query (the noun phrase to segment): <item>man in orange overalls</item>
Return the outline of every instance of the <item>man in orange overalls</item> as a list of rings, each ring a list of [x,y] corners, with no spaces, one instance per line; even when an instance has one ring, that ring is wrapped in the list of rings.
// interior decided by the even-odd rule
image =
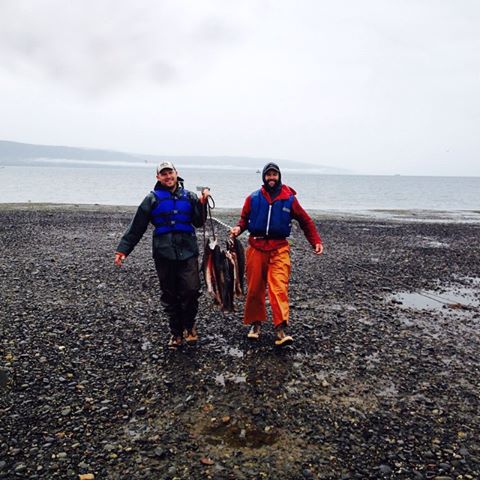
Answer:
[[[288,285],[291,267],[289,242],[285,239],[290,235],[292,219],[297,220],[307,239],[312,246],[315,254],[320,255],[323,251],[322,241],[313,221],[301,206],[295,196],[295,190],[281,183],[281,171],[276,163],[268,163],[262,171],[263,187],[252,193],[245,201],[238,224],[230,230],[232,236],[237,236],[247,229],[250,233],[246,255],[246,270],[248,290],[244,314],[244,324],[251,325],[248,335],[249,340],[258,340],[261,329],[261,324],[267,320],[266,315],[265,295],[267,286],[275,330],[275,346],[291,345],[293,338],[285,333],[289,318]]]

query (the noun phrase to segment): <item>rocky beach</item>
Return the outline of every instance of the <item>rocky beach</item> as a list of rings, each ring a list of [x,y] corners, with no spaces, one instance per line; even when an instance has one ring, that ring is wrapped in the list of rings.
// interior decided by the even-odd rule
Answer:
[[[292,347],[274,349],[271,322],[264,330],[258,344],[247,344],[242,319],[243,300],[236,300],[236,313],[222,314],[204,292],[198,317],[199,345],[172,352],[167,349],[168,327],[159,300],[158,282],[151,255],[151,233],[147,233],[121,269],[113,266],[114,251],[135,210],[129,207],[30,205],[1,205],[0,210],[1,286],[0,337],[0,479],[336,479],[475,480],[480,478],[480,213],[476,222],[446,221],[426,215],[419,219],[371,216],[314,215],[325,245],[325,256],[315,257],[297,225],[292,234],[292,272],[290,290]],[[215,210],[215,216],[231,225],[239,212]],[[218,237],[226,232],[217,224]]]

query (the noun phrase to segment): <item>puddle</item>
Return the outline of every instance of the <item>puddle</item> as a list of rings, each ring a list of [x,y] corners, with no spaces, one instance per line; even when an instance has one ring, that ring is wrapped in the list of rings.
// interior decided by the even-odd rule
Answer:
[[[236,423],[222,423],[205,427],[202,433],[205,437],[205,441],[211,445],[224,445],[230,447],[237,448],[241,447],[248,448],[259,448],[275,444],[279,438],[278,431],[272,428],[266,427],[263,431],[252,424],[241,426]]]
[[[454,286],[444,289],[440,293],[437,291],[421,291],[421,293],[415,292],[410,293],[402,292],[392,295],[390,298],[396,302],[400,302],[403,306],[416,309],[422,309],[446,311],[446,304],[460,304],[472,308],[478,308],[480,305],[479,295],[480,291],[478,284],[480,284],[480,279],[472,279],[473,287]],[[448,308],[451,312],[454,309]]]
[[[245,353],[241,350],[237,348],[233,347],[226,347],[224,351],[227,355],[232,356],[238,358],[243,358],[244,354]]]
[[[451,247],[447,243],[439,241],[434,238],[430,237],[419,237],[418,241],[418,245],[421,247],[426,248],[447,248]]]
[[[395,385],[391,384],[387,386],[385,386],[379,390],[376,394],[378,397],[383,398],[398,398],[398,391]]]
[[[244,358],[244,352],[238,348],[230,346],[224,338],[210,335],[206,335],[204,338],[211,344],[216,345],[213,347],[218,353],[222,353],[229,356],[237,358]]]
[[[220,374],[215,376],[215,382],[220,385],[224,387],[228,382],[237,384],[240,383],[246,383],[247,379],[246,380],[246,376],[241,375],[225,374]]]

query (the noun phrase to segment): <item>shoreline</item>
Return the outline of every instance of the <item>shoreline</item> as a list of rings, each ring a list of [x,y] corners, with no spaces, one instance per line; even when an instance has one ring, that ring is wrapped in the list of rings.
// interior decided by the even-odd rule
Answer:
[[[221,313],[206,292],[201,296],[197,321],[199,344],[176,352],[168,351],[168,321],[162,309],[157,279],[151,256],[151,233],[147,232],[120,270],[113,265],[114,250],[136,207],[17,204],[0,210],[0,225],[2,305],[0,312],[0,479],[73,479],[88,473],[102,479],[148,480],[154,478],[245,480],[256,479],[375,480],[480,479],[480,356],[480,249],[478,224],[331,217],[317,219],[326,254],[316,257],[295,222],[292,230],[289,333],[294,337],[294,345],[278,351],[273,345],[274,335],[271,319],[264,326],[258,343],[248,343],[242,320],[244,299],[237,299],[235,313]],[[410,303],[405,294],[423,291],[450,299],[453,293],[473,305],[468,311],[440,304],[427,308]],[[239,211],[217,213],[225,222],[233,222]],[[217,234],[222,243],[224,231]]]
[[[414,209],[378,209],[356,210],[328,210],[306,209],[310,216],[316,220],[328,219],[361,220],[370,220],[416,222],[463,223],[480,223],[480,210],[436,210]],[[43,211],[52,210],[106,212],[113,211],[118,213],[127,212],[135,213],[137,206],[123,205],[60,203],[44,203],[27,202],[23,203],[0,203],[0,211],[13,210],[36,210]],[[215,215],[230,216],[240,215],[241,207],[237,208],[216,208],[211,212]]]

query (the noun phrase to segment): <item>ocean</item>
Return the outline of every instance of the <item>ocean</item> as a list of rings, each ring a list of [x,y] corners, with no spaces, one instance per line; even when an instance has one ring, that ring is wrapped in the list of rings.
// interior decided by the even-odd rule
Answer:
[[[374,210],[436,210],[452,212],[480,210],[480,177],[373,176],[317,174],[298,170],[284,170],[282,174],[282,181],[297,191],[297,197],[304,208],[308,210],[352,212],[364,212]],[[138,205],[155,184],[154,166],[123,167],[87,166],[60,166],[0,166],[0,203],[42,203],[75,204]],[[195,191],[198,186],[209,186],[218,208],[241,208],[246,195],[260,187],[261,174],[251,169],[241,169],[184,167],[178,171],[185,180],[185,187]]]

